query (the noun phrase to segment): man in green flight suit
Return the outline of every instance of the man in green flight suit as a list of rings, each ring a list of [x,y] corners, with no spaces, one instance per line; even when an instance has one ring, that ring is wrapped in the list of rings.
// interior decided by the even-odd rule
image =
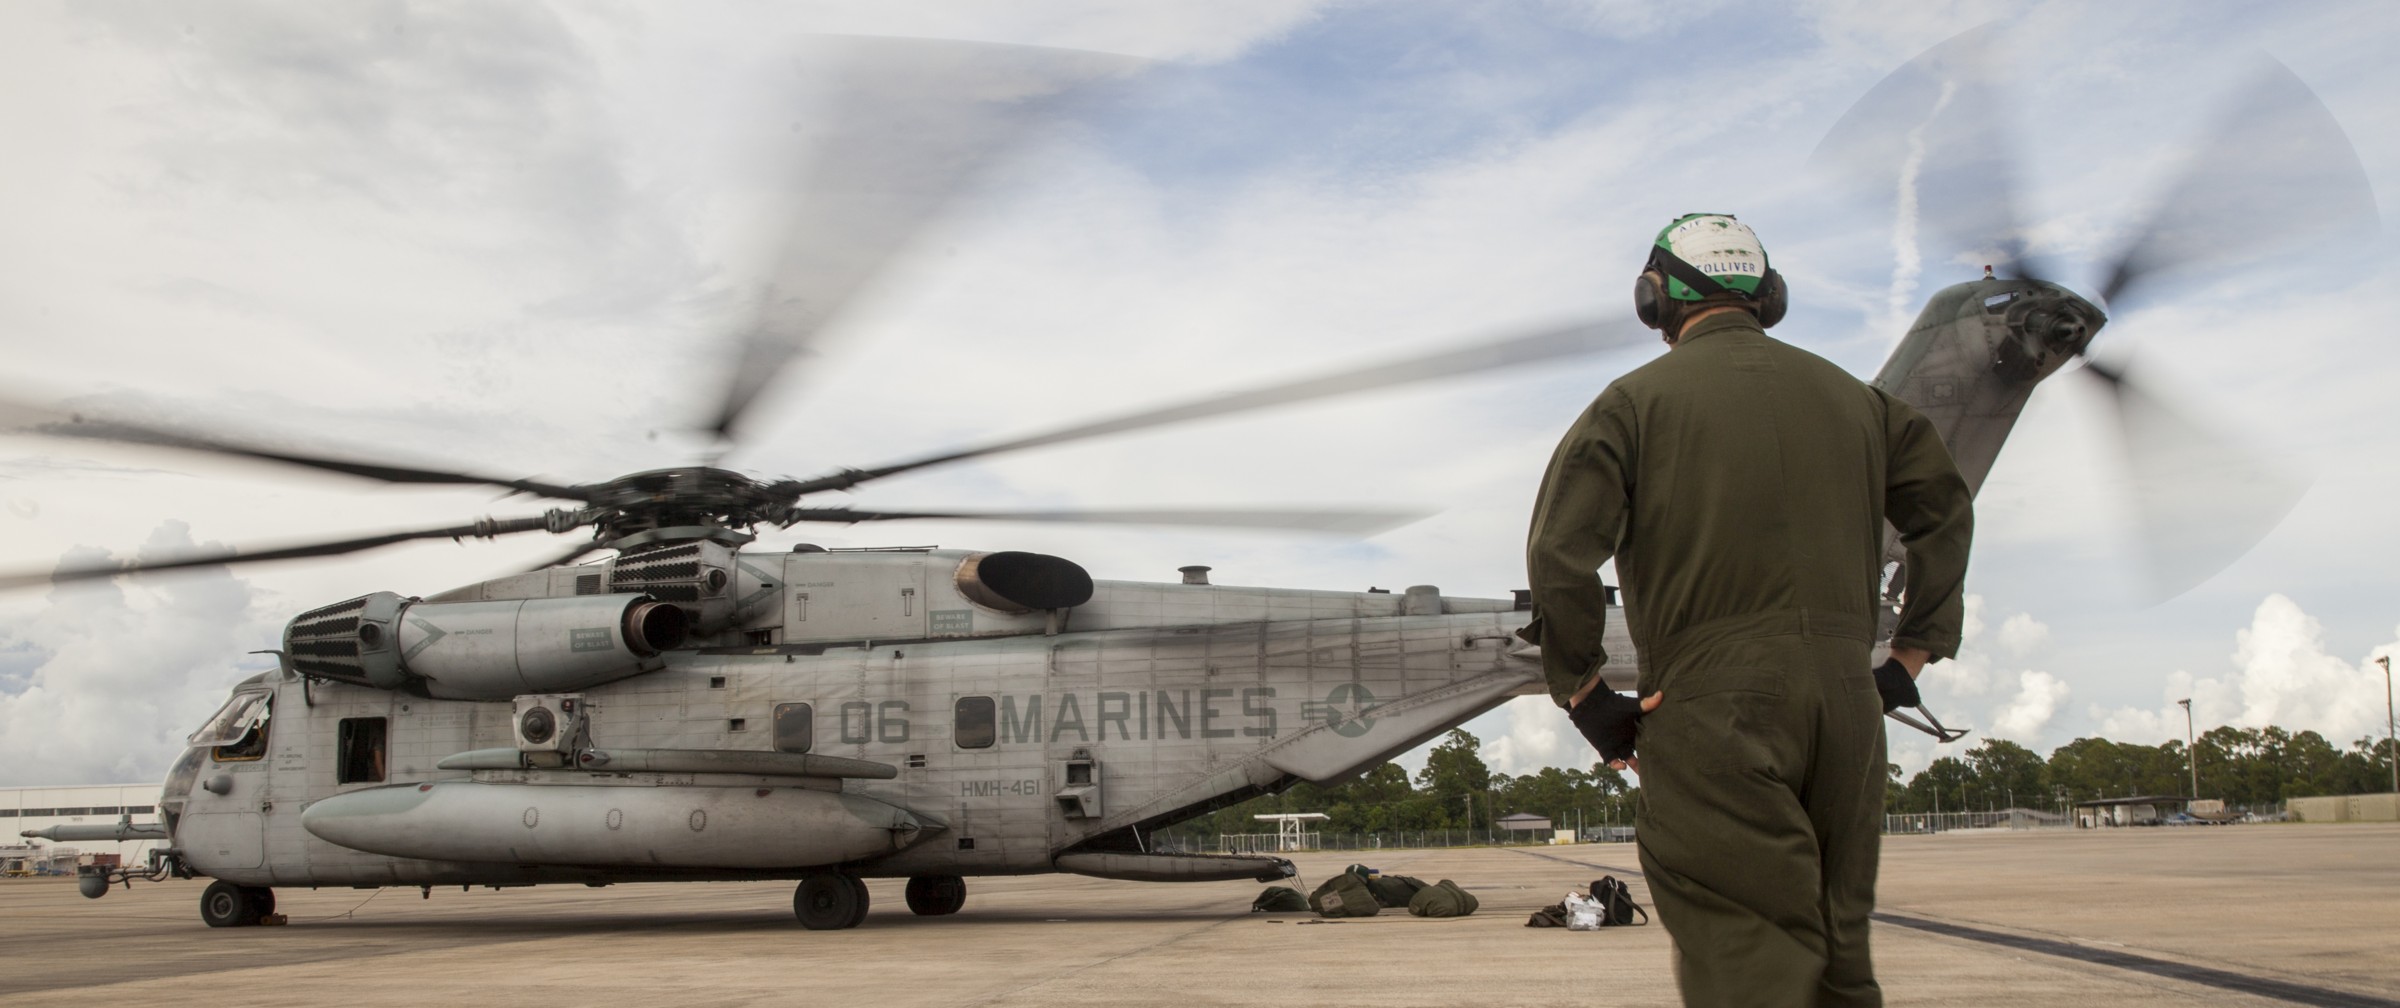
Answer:
[[[1661,331],[1671,351],[1611,383],[1559,444],[1537,500],[1527,549],[1535,617],[1524,636],[1540,645],[1550,691],[1605,760],[1643,776],[1636,837],[1648,887],[1679,953],[1678,980],[1686,1005],[1881,1005],[1868,948],[1886,771],[1882,713],[1919,702],[1913,681],[1926,662],[1955,655],[1962,621],[1962,586],[1971,534],[1971,496],[1932,424],[1909,405],[1764,332],[1784,314],[1785,288],[1751,229],[1726,214],[1688,214],[1660,232],[1636,288],[1637,314]],[[1596,569],[1613,556],[1623,585],[1625,618],[1639,654],[1638,701],[1600,686],[1605,597]],[[1907,598],[1885,664],[1870,671],[1887,519],[1907,549]]]

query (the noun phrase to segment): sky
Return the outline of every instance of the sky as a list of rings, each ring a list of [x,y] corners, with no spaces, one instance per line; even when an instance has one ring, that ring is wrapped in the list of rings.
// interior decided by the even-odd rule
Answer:
[[[797,365],[763,388],[724,464],[759,476],[808,476],[1578,320],[1621,319],[1649,237],[1680,212],[1731,211],[1756,228],[1794,292],[1778,336],[1871,377],[1928,294],[1978,275],[1988,249],[1940,230],[1926,208],[1976,194],[1908,188],[1902,168],[1812,159],[1821,139],[1884,76],[1961,32],[1992,24],[1995,135],[2022,166],[2022,231],[2064,282],[2086,293],[2262,59],[2279,59],[2333,114],[2379,207],[2400,193],[2400,14],[2383,4],[1826,2],[1789,4],[1172,2],[511,4],[23,3],[0,5],[1,394],[499,475],[588,480],[704,458],[709,409],[740,370],[743,325],[789,249],[861,253],[878,209],[836,199],[845,179],[945,166],[939,147],[809,146],[827,135],[965,136],[816,87],[833,36],[900,36],[1050,46],[1088,92],[982,172],[872,277],[817,271],[858,290]],[[2395,245],[2373,212],[2281,249],[2235,249],[2115,303],[2094,350],[2307,489],[2281,523],[2212,579],[2163,603],[2145,592],[2126,460],[2108,403],[2074,373],[2038,388],[1980,497],[1965,651],[1926,674],[1928,704],[1978,734],[1952,747],[1898,732],[1892,756],[1908,770],[1992,736],[2044,751],[2083,735],[2158,743],[2197,723],[2317,729],[2340,746],[2383,728],[2378,655],[2399,651],[2399,355],[2381,312]],[[862,487],[847,504],[888,507],[1375,506],[1432,516],[1366,539],[1237,531],[924,522],[770,532],[762,541],[1049,551],[1110,579],[1170,580],[1182,564],[1211,564],[1216,583],[1356,590],[1432,583],[1448,594],[1499,597],[1522,585],[1521,542],[1535,484],[1559,433],[1610,379],[1662,351],[1652,343],[1559,362],[925,470]],[[353,555],[0,594],[0,784],[150,781],[297,611],[380,589],[420,596],[520,568],[562,547],[540,538],[419,543]],[[87,442],[0,436],[0,571],[436,525],[543,505]],[[1526,697],[1469,724],[1498,771],[1589,765],[1593,757],[1546,700]],[[997,70],[974,86],[1010,96],[1056,84]],[[2311,186],[2287,186],[2293,219],[2321,210]]]

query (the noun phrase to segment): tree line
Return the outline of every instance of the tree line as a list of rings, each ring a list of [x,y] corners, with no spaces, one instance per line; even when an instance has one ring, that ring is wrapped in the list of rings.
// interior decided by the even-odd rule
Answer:
[[[1548,767],[1521,777],[1491,771],[1480,755],[1480,739],[1463,729],[1452,730],[1429,754],[1425,767],[1412,779],[1397,763],[1381,763],[1348,782],[1322,787],[1302,782],[1279,794],[1257,797],[1174,827],[1172,837],[1213,842],[1221,834],[1275,833],[1277,824],[1254,819],[1257,814],[1322,812],[1330,818],[1307,825],[1309,831],[1340,834],[1364,834],[1438,831],[1493,832],[1497,818],[1521,812],[1550,817],[1558,828],[1596,827],[1631,824],[1637,789],[1620,773],[1596,761],[1588,770]]]
[[[1960,756],[1942,756],[1903,784],[1898,766],[1890,766],[1886,811],[1897,813],[1994,810],[2012,807],[2057,809],[2088,800],[2145,795],[2171,795],[2223,800],[2231,807],[2256,809],[2301,796],[2377,793],[2392,790],[2392,741],[2361,737],[2343,751],[2314,731],[2293,732],[2272,725],[2262,728],[2219,727],[2199,736],[2188,750],[2182,741],[2145,745],[2082,737],[2053,750],[2047,759],[2012,741],[1988,738]]]
[[[2389,739],[2362,738],[2339,750],[2317,732],[2224,726],[2200,735],[2189,751],[2180,740],[2152,746],[2081,737],[2053,750],[2047,758],[2013,741],[1988,737],[1961,755],[1940,757],[1905,782],[1898,765],[1888,765],[1887,811],[1893,813],[1980,811],[2014,807],[2059,810],[2081,801],[2141,795],[2185,795],[2223,800],[2235,808],[2259,808],[2299,796],[2375,793],[2391,790],[2393,748]],[[1480,755],[1480,739],[1460,728],[1445,736],[1413,779],[1396,763],[1384,763],[1347,782],[1322,787],[1302,782],[1279,794],[1254,798],[1179,825],[1169,833],[1186,841],[1213,840],[1220,834],[1274,833],[1276,824],[1255,819],[1258,814],[1314,812],[1329,816],[1307,828],[1319,833],[1362,834],[1432,831],[1494,831],[1497,818],[1521,812],[1549,817],[1558,829],[1630,825],[1640,789],[1600,761],[1583,770],[1548,767],[1520,777],[1491,771]],[[2195,755],[2199,792],[2191,791]]]

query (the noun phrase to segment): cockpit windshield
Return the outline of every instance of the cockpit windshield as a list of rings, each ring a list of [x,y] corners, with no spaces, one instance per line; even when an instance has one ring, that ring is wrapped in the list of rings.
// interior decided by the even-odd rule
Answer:
[[[225,746],[239,742],[268,717],[272,691],[247,691],[237,693],[200,729],[188,737],[187,744],[197,747]]]

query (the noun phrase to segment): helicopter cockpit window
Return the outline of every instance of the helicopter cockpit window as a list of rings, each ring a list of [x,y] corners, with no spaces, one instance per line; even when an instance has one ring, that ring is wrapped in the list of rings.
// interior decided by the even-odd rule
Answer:
[[[267,691],[237,693],[203,728],[188,737],[187,743],[195,747],[214,747],[213,757],[221,762],[256,760],[265,754],[272,693]]]
[[[251,723],[248,730],[238,739],[232,743],[215,747],[213,757],[220,762],[255,761],[263,758],[267,749],[268,727],[268,718],[263,715]]]
[[[994,744],[997,738],[995,701],[989,696],[966,696],[956,700],[953,738],[956,745],[962,748],[987,748]]]
[[[775,748],[780,752],[808,753],[813,740],[813,707],[806,703],[776,704],[773,714],[773,729]]]

